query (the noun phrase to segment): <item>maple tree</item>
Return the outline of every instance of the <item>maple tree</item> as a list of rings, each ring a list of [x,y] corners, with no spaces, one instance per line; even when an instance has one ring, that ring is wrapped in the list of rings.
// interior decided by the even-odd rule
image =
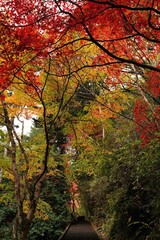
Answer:
[[[0,24],[1,36],[0,51],[1,55],[0,60],[0,93],[3,123],[7,128],[9,138],[15,185],[15,193],[18,204],[18,228],[24,219],[27,223],[20,239],[25,239],[36,210],[37,202],[41,191],[41,187],[46,175],[50,150],[50,146],[55,143],[57,132],[66,124],[68,131],[74,132],[75,138],[73,142],[74,147],[78,145],[77,137],[82,147],[80,158],[86,158],[89,166],[90,157],[96,155],[97,149],[93,143],[103,139],[108,120],[124,117],[135,122],[140,136],[144,143],[149,143],[152,138],[159,138],[160,119],[159,114],[160,75],[159,60],[160,41],[159,26],[159,0],[150,1],[140,0],[131,1],[121,0],[106,1],[100,0],[88,0],[84,1],[64,0],[59,1],[55,0],[46,1],[38,0],[31,1],[25,0],[21,1],[15,0],[10,1],[2,0],[0,4]],[[26,149],[24,148],[23,135],[18,136],[14,128],[14,118],[33,113],[39,114],[44,130],[43,138],[45,143],[43,147],[44,158],[37,167],[42,170],[37,170],[36,181],[30,171],[29,161]],[[33,178],[31,183],[32,191],[28,188],[28,192],[30,196],[30,207],[27,218],[23,210],[23,193],[26,194],[22,187],[17,168],[19,161],[16,157],[17,143],[20,151],[25,160],[23,176],[27,183],[27,175]],[[133,114],[127,111],[128,106],[133,109]],[[83,150],[88,151],[88,157],[83,154]],[[6,96],[9,91],[12,96]],[[86,97],[82,97],[81,90]],[[92,164],[90,169],[94,170]]]
[[[59,2],[55,1],[59,12],[67,18],[65,26],[66,26],[68,33],[63,36],[65,43],[59,42],[58,48],[63,49],[64,54],[73,59],[79,57],[78,50],[76,46],[77,42],[80,42],[80,48],[95,46],[94,51],[89,57],[85,55],[86,60],[82,62],[82,64],[74,66],[69,72],[75,74],[81,70],[88,67],[96,68],[100,71],[105,71],[104,77],[106,80],[106,87],[109,85],[115,87],[117,84],[127,91],[131,92],[132,88],[136,88],[142,96],[142,98],[148,99],[148,104],[152,100],[156,106],[160,104],[156,97],[159,96],[159,80],[160,76],[159,61],[159,25],[158,21],[159,11],[159,5],[158,1],[151,1],[146,3],[146,1],[135,1],[129,3],[125,1],[94,1],[61,1]],[[142,139],[146,142],[151,138],[149,131],[149,127],[143,126],[138,113],[138,108],[140,105],[136,104],[137,112],[134,110],[136,125],[142,125],[142,128],[137,127],[137,130],[141,132]],[[150,120],[154,132],[153,137],[156,135],[159,130],[159,120],[155,116],[159,115],[159,106],[152,107],[153,116]],[[69,33],[75,31],[74,38],[72,34]],[[89,61],[91,57],[94,61]],[[128,76],[128,80],[126,81],[126,76]],[[138,79],[140,75],[142,79]],[[55,49],[50,51],[55,52]]]
[[[33,219],[39,206],[39,200],[44,180],[46,179],[47,169],[50,169],[49,174],[54,176],[56,166],[54,162],[54,156],[50,153],[51,147],[54,143],[56,139],[57,133],[56,131],[58,126],[56,122],[59,117],[61,112],[61,108],[64,108],[63,103],[64,97],[66,90],[66,83],[68,79],[67,77],[62,84],[56,82],[48,89],[48,85],[52,84],[48,80],[48,74],[43,74],[36,73],[37,69],[32,62],[32,70],[30,70],[30,64],[24,68],[22,73],[11,82],[7,90],[3,91],[3,96],[1,99],[2,116],[3,124],[6,126],[8,135],[8,145],[5,146],[8,152],[7,156],[11,159],[11,165],[3,166],[5,172],[12,172],[5,175],[15,183],[15,196],[17,203],[17,212],[13,224],[13,239],[26,239]],[[40,115],[42,123],[42,131],[40,137],[42,141],[41,144],[36,147],[29,150],[27,144],[24,139],[24,133],[18,135],[14,126],[14,118],[24,117],[31,118],[33,113]],[[61,99],[60,104],[57,99],[57,89],[53,87],[57,84],[58,89],[62,85],[61,90],[63,96],[58,96]],[[50,93],[54,88],[55,94],[50,98]],[[53,116],[52,120],[50,117],[51,113]],[[53,105],[50,103],[52,102],[56,103]],[[48,104],[49,108],[45,108]],[[50,61],[46,63],[49,65]]]
[[[98,55],[95,55],[94,60],[96,64],[101,64],[106,66],[106,84],[115,87],[116,85],[120,85],[127,91],[131,91],[132,86],[137,88],[142,96],[144,102],[143,105],[136,103],[134,112],[137,125],[137,130],[141,132],[141,138],[146,142],[153,137],[152,134],[159,132],[159,81],[160,77],[159,60],[159,25],[158,21],[159,11],[159,5],[158,1],[151,1],[146,3],[146,1],[135,1],[129,3],[125,1],[87,1],[83,4],[78,6],[76,13],[72,18],[73,24],[80,28],[88,38],[87,40],[93,43],[93,44],[102,51]],[[141,119],[141,108],[151,110],[152,114],[148,122]],[[125,82],[126,74],[130,77],[129,81]],[[88,10],[92,8],[92,13]],[[143,77],[139,81],[139,76]],[[148,131],[150,127],[153,131]],[[80,18],[77,24],[75,22]],[[148,107],[144,108],[146,103]],[[151,108],[152,104],[156,105]]]
[[[62,68],[63,59],[59,58],[60,64],[55,60],[49,59],[43,59],[43,64],[44,70],[37,71],[37,65],[32,63],[32,71],[30,67],[31,65],[30,61],[23,69],[23,72],[12,80],[6,91],[3,90],[3,96],[1,99],[1,106],[3,111],[2,116],[3,123],[7,129],[9,140],[8,139],[9,146],[6,146],[9,152],[10,153],[14,153],[8,156],[11,160],[12,165],[12,170],[9,170],[11,166],[6,165],[4,168],[5,173],[11,171],[11,175],[5,175],[15,183],[15,196],[17,203],[17,214],[15,217],[13,224],[13,239],[26,239],[33,219],[41,205],[39,205],[40,199],[40,194],[42,190],[42,185],[48,175],[47,172],[49,168],[49,175],[54,175],[56,166],[54,163],[54,157],[50,152],[53,145],[55,144],[59,130],[64,123],[64,121],[67,115],[66,110],[75,92],[77,84],[74,80],[67,76],[62,77],[57,80],[57,77],[53,77],[54,74],[65,71],[65,66],[68,70],[68,66],[65,60]],[[24,116],[28,118],[32,117],[32,114],[36,114],[39,116],[42,129],[41,135],[37,136],[43,141],[35,147],[29,147],[30,151],[28,149],[29,142],[25,142],[24,134],[18,135],[14,127],[14,119]]]

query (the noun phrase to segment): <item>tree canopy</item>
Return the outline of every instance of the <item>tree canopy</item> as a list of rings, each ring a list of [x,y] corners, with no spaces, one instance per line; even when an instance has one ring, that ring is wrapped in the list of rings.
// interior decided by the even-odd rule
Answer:
[[[133,167],[133,170],[142,185],[150,188],[154,185],[147,182],[157,163],[157,155],[152,159],[151,152],[158,148],[160,123],[160,47],[159,0],[136,0],[132,1],[120,0],[46,0],[20,0],[1,0],[0,7],[0,101],[0,126],[5,126],[6,130],[0,132],[0,145],[1,163],[0,182],[7,181],[13,184],[15,203],[12,239],[26,239],[38,210],[39,202],[45,201],[42,193],[44,184],[48,183],[47,188],[50,188],[51,178],[55,179],[59,171],[57,159],[63,159],[63,171],[69,181],[65,191],[71,192],[73,180],[79,187],[79,191],[84,199],[84,205],[88,202],[93,200],[97,193],[93,191],[93,195],[90,200],[82,183],[88,180],[91,191],[98,184],[98,175],[102,181],[106,176],[108,183],[100,193],[108,199],[107,205],[115,210],[110,213],[121,220],[121,216],[116,212],[116,208],[127,195],[129,190],[135,196],[140,188],[135,184],[136,178],[129,179],[129,183],[125,182],[121,173],[119,183],[116,175],[119,168],[126,166],[128,175]],[[37,130],[32,132],[30,137],[24,135],[22,118],[33,119]],[[146,161],[145,157],[149,152],[152,163],[145,179],[143,177]],[[21,135],[16,132],[15,119],[21,120],[22,126]],[[115,221],[111,233],[114,237],[117,226]],[[127,161],[130,146],[134,147],[133,152]],[[116,188],[123,183],[121,195]],[[153,199],[150,199],[150,206],[154,206]],[[50,202],[48,206],[49,211],[53,208]],[[103,219],[100,209],[98,218]],[[88,214],[95,214],[88,208]],[[137,219],[131,216],[135,220],[130,224],[134,225]],[[96,209],[100,207],[101,202],[97,203]],[[107,192],[111,187],[113,194]],[[158,178],[157,171],[154,178]],[[127,214],[126,221],[130,221]],[[156,229],[157,221],[153,227]],[[135,160],[136,166],[132,166]],[[138,189],[136,194],[134,188]],[[113,170],[112,174],[109,169]]]

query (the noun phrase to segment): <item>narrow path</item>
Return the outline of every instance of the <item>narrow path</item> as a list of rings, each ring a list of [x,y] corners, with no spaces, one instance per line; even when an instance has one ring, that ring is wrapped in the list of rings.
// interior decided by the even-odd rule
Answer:
[[[82,221],[72,224],[66,233],[61,240],[100,240],[100,239],[97,234],[94,230],[92,226],[89,222],[85,221]]]

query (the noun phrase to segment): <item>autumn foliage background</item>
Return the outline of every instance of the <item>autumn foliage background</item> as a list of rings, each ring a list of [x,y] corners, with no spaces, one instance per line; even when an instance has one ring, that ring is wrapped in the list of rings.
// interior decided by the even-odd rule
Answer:
[[[160,178],[159,173],[160,83],[160,69],[159,58],[160,47],[159,0],[137,0],[133,1],[119,0],[108,1],[102,0],[68,0],[62,1],[52,0],[13,1],[1,0],[0,7],[0,117],[0,130],[0,188],[1,222],[0,235],[1,239],[57,239],[64,227],[70,220],[71,215],[84,214],[88,219],[92,219],[100,232],[111,240],[159,239],[160,234],[159,223],[159,210],[160,206],[158,184]],[[24,133],[24,119],[33,119],[33,129],[27,137]],[[19,120],[22,125],[20,134],[16,132],[15,119]],[[74,206],[74,202],[78,202],[79,210]]]

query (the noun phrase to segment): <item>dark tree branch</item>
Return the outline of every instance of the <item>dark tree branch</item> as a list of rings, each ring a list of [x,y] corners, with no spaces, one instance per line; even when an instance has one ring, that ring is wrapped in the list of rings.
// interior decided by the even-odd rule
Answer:
[[[134,60],[122,58],[123,57],[119,57],[115,55],[107,49],[102,45],[95,39],[94,38],[92,34],[91,34],[89,30],[85,25],[84,28],[86,31],[86,32],[90,38],[90,40],[104,52],[109,56],[123,63],[127,63],[132,64],[139,67],[146,69],[152,70],[153,71],[160,72],[160,68],[156,67],[143,63],[138,62]]]

